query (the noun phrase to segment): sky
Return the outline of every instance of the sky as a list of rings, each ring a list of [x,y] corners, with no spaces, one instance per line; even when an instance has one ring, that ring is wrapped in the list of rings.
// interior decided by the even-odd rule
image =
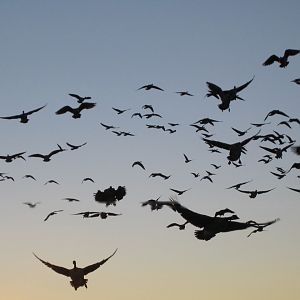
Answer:
[[[262,299],[298,299],[300,291],[298,280],[300,273],[299,194],[286,187],[299,188],[299,171],[294,169],[280,180],[270,173],[280,167],[286,170],[300,160],[289,148],[280,159],[273,159],[268,165],[257,161],[268,153],[258,146],[276,147],[269,142],[251,141],[241,159],[244,166],[237,168],[227,163],[227,151],[210,153],[201,133],[189,125],[206,116],[223,122],[205,126],[214,140],[233,144],[258,132],[253,126],[244,137],[238,137],[231,127],[243,130],[251,127],[250,123],[260,123],[272,109],[280,109],[292,118],[300,118],[299,98],[300,86],[290,81],[300,77],[300,55],[290,57],[288,68],[279,68],[277,64],[261,66],[271,54],[282,55],[286,49],[299,49],[298,33],[300,1],[167,1],[4,1],[0,1],[0,47],[1,117],[11,116],[46,105],[43,109],[31,115],[27,125],[15,120],[0,119],[2,145],[0,155],[24,152],[25,160],[17,159],[10,163],[0,160],[0,171],[14,178],[0,181],[1,298],[11,300],[68,299],[168,299],[177,300],[182,298],[215,300]],[[242,222],[252,220],[263,222],[280,218],[279,222],[247,238],[252,229],[219,234],[208,242],[194,238],[195,227],[189,224],[182,230],[165,227],[172,222],[183,223],[185,219],[167,207],[153,212],[149,206],[141,207],[142,202],[160,197],[163,202],[175,195],[169,188],[188,191],[177,198],[181,204],[196,212],[213,216],[216,211],[225,208],[233,209]],[[75,258],[79,266],[85,266],[108,257],[117,247],[117,254],[96,271],[88,275],[88,289],[80,288],[76,291],[70,286],[68,278],[57,274],[39,262],[32,253],[51,263],[70,268]],[[205,96],[208,91],[206,82],[211,82],[226,90],[243,84],[255,77],[239,95],[246,101],[232,101],[230,112],[218,109],[219,99]],[[271,123],[261,128],[261,135],[276,131],[291,136],[299,146],[299,124],[291,122],[292,128],[277,123],[288,119],[278,114],[267,119]],[[126,186],[127,194],[117,205],[108,207],[94,201],[94,192],[111,187]],[[68,93],[90,96],[96,107],[83,111],[80,119],[73,119],[69,113],[57,115],[56,111],[66,105],[74,107],[79,104]],[[251,200],[248,195],[226,187],[252,179],[243,189],[274,190]],[[71,214],[91,210],[123,214],[103,220],[99,218],[86,219]],[[28,156],[35,153],[46,154],[57,148],[57,144],[68,150],[53,156],[50,162]],[[146,127],[147,123],[167,126],[168,122],[179,123],[174,134]],[[150,104],[161,117],[145,118],[132,117],[133,113],[150,113],[141,107]],[[135,136],[119,136],[101,126],[101,122],[131,133]],[[155,171],[172,176],[167,180],[148,176]],[[151,82],[165,91],[138,89]],[[207,170],[216,173],[212,183],[202,179]],[[77,145],[87,143],[79,149],[71,151],[65,142]],[[44,218],[53,210],[64,210],[43,222]],[[22,202],[41,202],[33,210]],[[131,165],[135,161],[142,161],[146,170]],[[179,96],[177,91],[188,91],[195,96]],[[80,202],[64,202],[65,197],[79,198]],[[111,108],[130,109],[119,115]],[[183,152],[193,161],[184,163]],[[91,177],[96,183],[81,181],[86,177]],[[211,163],[220,164],[221,168],[215,171]],[[49,179],[56,180],[59,184],[45,184]],[[37,180],[22,177],[27,174],[33,175]],[[199,178],[192,177],[191,172],[199,172]]]

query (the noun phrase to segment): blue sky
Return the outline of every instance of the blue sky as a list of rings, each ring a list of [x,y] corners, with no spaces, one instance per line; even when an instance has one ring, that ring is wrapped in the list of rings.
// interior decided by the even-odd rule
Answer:
[[[221,121],[213,127],[205,126],[214,135],[212,139],[230,143],[240,140],[230,127],[246,130],[251,122],[261,123],[269,111],[279,108],[293,118],[299,118],[299,86],[290,81],[299,77],[300,55],[291,57],[287,69],[280,69],[276,63],[265,68],[261,64],[272,54],[282,55],[286,48],[299,49],[298,33],[300,5],[298,1],[209,1],[0,1],[0,17],[1,55],[0,61],[1,107],[0,116],[8,116],[31,110],[46,104],[45,108],[31,116],[27,125],[14,120],[0,120],[2,145],[0,156],[25,151],[26,161],[18,159],[9,164],[1,160],[0,172],[6,172],[16,180],[1,181],[1,234],[3,243],[1,263],[3,270],[0,279],[4,287],[2,293],[7,299],[74,299],[74,292],[67,280],[36,261],[32,252],[53,263],[69,267],[75,258],[81,266],[106,258],[117,247],[119,252],[100,269],[89,276],[89,290],[79,289],[76,294],[77,299],[95,299],[100,295],[108,299],[181,299],[185,297],[198,300],[200,294],[206,299],[283,299],[297,299],[299,271],[299,193],[288,190],[287,186],[299,188],[299,173],[295,169],[280,181],[269,172],[279,167],[287,169],[299,158],[289,150],[281,160],[274,160],[267,165],[256,162],[266,153],[255,140],[247,145],[247,155],[242,156],[244,167],[236,168],[227,164],[227,153],[211,154],[201,135],[188,125],[206,116]],[[169,189],[192,189],[178,198],[182,204],[198,212],[210,215],[227,206],[237,212],[242,222],[252,219],[262,222],[278,218],[282,219],[265,231],[247,238],[248,231],[220,234],[208,242],[195,240],[192,225],[181,231],[165,228],[170,223],[184,220],[168,208],[152,213],[148,207],[141,207],[141,202],[161,196],[163,201],[173,194]],[[218,110],[219,100],[205,97],[207,80],[229,90],[248,81],[254,76],[254,81],[240,94],[246,101],[233,101],[230,112]],[[66,105],[76,106],[69,93],[91,96],[97,107],[83,112],[81,119],[75,120],[69,115],[55,115],[56,110]],[[96,190],[126,185],[128,195],[115,206],[107,208],[92,199]],[[292,129],[277,125],[284,117],[276,116],[267,119],[272,123],[262,128],[264,134],[274,130],[291,135],[299,145],[299,125],[293,122]],[[57,155],[48,163],[27,156],[34,153],[48,153],[60,145],[67,149],[66,142],[87,145],[75,151],[66,151]],[[255,199],[225,187],[252,179],[246,189],[276,189]],[[105,220],[81,218],[70,214],[86,210],[113,211],[123,215]],[[210,163],[222,164],[212,183],[192,177],[191,172],[214,171]],[[141,107],[150,103],[163,119],[130,118],[134,112],[146,113]],[[177,133],[173,134],[146,128],[146,124],[165,124],[178,121]],[[134,137],[119,137],[101,127],[100,122],[134,133]],[[149,82],[159,86],[165,91],[146,91],[137,89]],[[172,175],[167,181],[148,176],[154,171]],[[64,211],[43,222],[49,212],[58,208]],[[66,197],[80,198],[80,203],[68,203],[60,200]],[[41,202],[34,210],[24,205],[24,201]],[[137,160],[143,161],[146,171],[130,165]],[[188,90],[194,97],[181,97],[174,92]],[[111,108],[131,109],[118,116]],[[56,179],[61,185],[43,185],[49,179]],[[96,183],[81,183],[84,177],[92,177]],[[184,163],[183,152],[193,160],[189,165]],[[35,175],[37,181],[21,178],[26,174]],[[253,127],[247,137],[258,131]]]

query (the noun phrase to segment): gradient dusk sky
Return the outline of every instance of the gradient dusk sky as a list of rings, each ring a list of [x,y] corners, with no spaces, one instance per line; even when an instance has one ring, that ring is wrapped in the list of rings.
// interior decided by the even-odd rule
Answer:
[[[233,143],[257,133],[258,129],[253,126],[244,137],[238,137],[231,127],[245,131],[253,123],[260,123],[272,109],[279,109],[293,118],[300,118],[300,86],[290,81],[300,77],[300,55],[290,57],[288,68],[279,68],[278,64],[261,66],[272,53],[281,56],[286,49],[299,49],[300,1],[201,1],[191,0],[65,1],[15,1],[1,0],[0,7],[1,56],[0,61],[1,117],[14,115],[48,104],[45,108],[31,115],[27,125],[15,120],[0,119],[1,135],[1,155],[23,152],[26,160],[17,159],[10,163],[0,160],[0,171],[15,179],[1,181],[1,227],[1,299],[14,300],[86,299],[129,300],[153,299],[258,300],[298,300],[300,293],[300,236],[300,195],[286,187],[300,188],[299,170],[293,169],[281,181],[271,174],[278,166],[287,171],[300,158],[289,149],[281,159],[273,159],[268,165],[257,161],[268,153],[258,146],[277,147],[269,142],[251,141],[242,157],[243,167],[237,168],[227,162],[227,151],[210,153],[199,132],[189,125],[202,118],[208,117],[221,121],[214,126],[206,125],[214,140]],[[235,211],[243,222],[250,220],[260,222],[281,219],[264,231],[247,237],[251,229],[219,234],[208,242],[194,238],[195,227],[188,224],[185,230],[165,227],[172,222],[184,223],[184,219],[168,207],[152,212],[149,207],[142,207],[141,202],[160,197],[163,202],[175,194],[170,189],[191,189],[177,198],[181,204],[197,212],[213,216],[216,211],[227,207]],[[119,252],[99,269],[88,275],[88,289],[80,288],[75,292],[69,283],[69,278],[59,275],[39,262],[32,253],[51,263],[71,268],[74,258],[79,266],[85,266],[108,257],[117,247]],[[208,91],[206,82],[212,82],[227,90],[243,84],[254,77],[254,81],[239,94],[246,101],[232,101],[230,112],[218,109],[219,99],[204,97]],[[70,93],[93,97],[89,101],[97,103],[95,108],[83,111],[81,119],[73,119],[70,114],[56,115],[55,111],[66,105],[77,106]],[[290,135],[300,145],[299,123],[291,123],[292,129],[278,123],[288,118],[276,114],[266,120],[271,123],[261,128],[261,134],[277,132]],[[126,187],[127,195],[115,206],[106,207],[94,200],[93,194],[100,190],[121,185]],[[247,195],[225,187],[252,179],[243,189],[274,190],[251,200]],[[86,219],[71,214],[89,210],[115,212],[123,215],[104,219],[96,218]],[[49,163],[28,156],[34,153],[47,153],[57,148],[57,144],[68,150],[53,156]],[[179,123],[174,134],[146,127],[147,123],[167,126],[168,122]],[[133,113],[150,113],[141,107],[150,104],[162,118],[143,118],[131,117]],[[119,136],[101,127],[100,122],[131,132],[134,136]],[[142,86],[151,82],[165,90],[137,90]],[[212,183],[200,179],[207,170],[216,173]],[[149,177],[153,171],[172,176],[167,180]],[[66,142],[77,145],[88,143],[79,149],[70,152]],[[64,210],[45,222],[44,218],[53,210]],[[180,96],[175,92],[188,90],[194,97]],[[142,161],[146,169],[131,166],[134,161]],[[42,202],[32,209],[22,203],[27,202]],[[119,116],[112,108],[130,109]],[[64,202],[65,197],[79,198],[80,202]],[[43,183],[51,179],[58,181],[60,185]],[[183,153],[193,160],[185,165]],[[24,174],[32,174],[37,180],[23,178]],[[94,178],[95,183],[81,181],[86,177]],[[211,163],[220,164],[221,168],[215,171]],[[200,177],[194,178],[190,172],[200,172]]]

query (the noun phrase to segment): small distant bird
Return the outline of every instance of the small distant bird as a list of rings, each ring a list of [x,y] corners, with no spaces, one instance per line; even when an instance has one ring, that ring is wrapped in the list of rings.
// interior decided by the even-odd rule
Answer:
[[[286,121],[282,121],[278,123],[277,126],[280,125],[284,125],[290,128],[291,128],[291,125]]]
[[[189,126],[195,127],[196,128],[196,132],[203,131],[208,133],[208,131],[205,127],[204,125],[200,126],[196,124],[192,124]]]
[[[96,105],[96,103],[86,102],[82,102],[78,107],[74,108],[73,108],[69,106],[65,106],[58,110],[56,112],[57,115],[64,114],[68,112],[69,112],[72,114],[72,118],[76,119],[81,118],[81,111],[85,109],[91,109],[95,107]]]
[[[28,156],[31,157],[42,158],[44,162],[48,162],[50,161],[52,156],[58,153],[65,151],[67,149],[64,149],[59,145],[57,143],[58,149],[52,151],[48,154],[33,154]]]
[[[161,91],[165,91],[163,89],[155,85],[151,84],[148,84],[143,86],[139,88],[138,89],[138,90],[145,89],[145,90],[156,89]]]
[[[291,118],[287,121],[291,123],[295,123],[294,122],[299,124],[300,126],[300,120],[297,118]]]
[[[236,190],[240,192],[249,194],[249,197],[252,198],[256,198],[257,195],[269,192],[275,189],[276,188],[273,188],[268,190],[264,190],[258,191],[259,190],[249,191],[237,189]]]
[[[4,175],[3,180],[7,180],[5,179],[15,181],[13,177],[11,176],[5,176]],[[1,179],[1,181],[2,181],[2,180]]]
[[[146,104],[141,107],[144,109],[150,109],[153,113],[154,111],[154,109],[152,105]]]
[[[95,183],[95,182],[92,178],[88,177],[85,178],[81,181],[83,182],[81,183],[89,181],[93,183]]]
[[[22,177],[24,178],[28,178],[32,179],[36,181],[36,179],[33,175],[27,174]]]
[[[298,155],[300,155],[300,146],[294,146],[291,148],[294,153]]]
[[[120,127],[116,127],[111,125],[107,125],[103,123],[100,122],[100,124],[106,129],[104,130],[115,129],[119,128]]]
[[[248,181],[239,183],[231,186],[226,189],[233,189],[231,188],[238,189],[241,187],[241,186],[251,182],[253,181],[251,180]]]
[[[145,170],[145,168],[142,162],[140,161],[135,161],[134,163],[133,161],[132,167],[136,166],[140,166],[141,168]]]
[[[279,179],[281,179],[287,175],[282,173],[280,174],[273,172],[269,172],[278,178]]]
[[[170,125],[172,127],[178,126],[180,124],[178,123],[170,123],[169,121],[168,125]]]
[[[237,136],[242,136],[246,134],[251,128],[252,127],[250,127],[244,131],[241,131],[233,127],[231,127],[233,131],[234,131],[239,135]]]
[[[162,209],[164,207],[162,206],[167,206],[172,207],[170,203],[170,201],[159,201],[160,197],[156,198],[158,199],[152,199],[145,201],[141,203],[141,206],[145,206],[149,205],[151,209],[151,211],[158,210]]]
[[[265,125],[272,124],[269,122],[265,123],[249,123],[252,125],[256,127],[261,127]]]
[[[263,64],[263,66],[267,66],[273,64],[274,62],[278,62],[280,68],[284,68],[288,66],[289,63],[288,58],[290,56],[294,56],[300,53],[300,50],[292,49],[286,49],[283,56],[281,57],[276,56],[278,55],[271,55]]]
[[[207,176],[203,176],[200,180],[201,181],[205,179],[209,180],[212,184],[213,182],[213,181],[209,175],[205,175]]]
[[[300,78],[298,78],[291,81],[292,82],[293,82],[299,85],[300,85]]]
[[[215,169],[219,169],[221,166],[222,165],[211,164]]]
[[[146,117],[148,119],[153,117],[157,117],[161,118],[163,117],[159,114],[155,113],[147,113],[149,114],[144,114],[143,117]]]
[[[80,202],[80,200],[75,198],[71,198],[67,197],[68,198],[64,198],[61,200],[65,200],[69,202]]]
[[[52,183],[59,185],[59,183],[57,181],[53,180],[49,180],[43,184],[46,185]]]
[[[175,93],[179,94],[181,96],[195,96],[191,94],[187,91],[180,91]]]
[[[184,224],[172,223],[166,226],[168,228],[174,227],[178,227],[180,231],[181,230],[184,230],[186,225],[187,224],[190,222],[186,221]]]
[[[271,116],[273,116],[277,114],[277,115],[281,115],[286,117],[289,118],[289,116],[285,113],[279,110],[273,110],[269,112],[264,119],[265,122],[267,118]]]
[[[109,256],[101,261],[82,268],[77,267],[75,259],[73,262],[74,268],[70,269],[52,264],[41,259],[36,255],[33,253],[34,256],[40,261],[48,267],[54,271],[60,274],[71,278],[70,284],[76,291],[79,287],[84,286],[87,288],[87,285],[88,279],[85,279],[84,276],[96,270],[97,269],[106,262],[116,253],[117,249]]]
[[[220,210],[215,213],[215,217],[220,216],[222,216],[227,213],[232,213],[233,215],[234,211],[230,210],[232,209],[226,208],[221,210]]]
[[[48,214],[44,220],[45,221],[46,221],[50,218],[49,217],[54,215],[58,213],[64,211],[62,210],[55,210],[57,211],[53,211]]]
[[[286,173],[288,173],[293,169],[298,169],[299,171],[300,167],[300,163],[293,163],[293,164],[290,168]]]
[[[114,213],[110,212],[95,212],[97,213],[92,213],[89,217],[91,218],[96,217],[100,217],[102,219],[107,219],[108,216],[118,216],[123,214]]]
[[[291,147],[295,143],[291,143],[293,144],[290,144],[282,148],[277,148],[279,147],[274,148],[270,148],[263,146],[258,146],[261,148],[265,150],[274,154],[275,154],[275,158],[278,159],[282,159],[283,152],[287,152],[287,149]]]
[[[131,118],[135,117],[139,117],[141,120],[143,118],[142,114],[138,112],[134,113],[131,115]]]
[[[223,122],[221,121],[215,120],[207,117],[205,118],[203,118],[195,122],[194,123],[194,124],[198,123],[204,125],[210,124],[210,125],[214,126],[214,123],[219,122]]]
[[[36,203],[28,202],[23,202],[23,204],[24,204],[31,208],[35,208],[37,204],[40,204],[40,202],[34,202]]]
[[[67,147],[68,145],[71,149],[69,150],[76,150],[81,147],[87,144],[87,142],[84,143],[79,145],[73,145],[67,142],[66,145],[67,143]]]
[[[113,110],[117,112],[117,114],[121,114],[131,109],[123,109],[123,110],[116,108],[112,107]]]
[[[170,188],[170,190],[178,194],[179,195],[181,195],[186,192],[190,190],[191,188],[184,190],[179,190]]]
[[[188,163],[192,161],[192,160],[188,158],[186,154],[183,154],[185,159],[185,161],[183,162]]]
[[[192,175],[196,178],[200,176],[200,173],[191,172]]]
[[[29,121],[28,116],[36,112],[37,112],[46,106],[45,104],[44,106],[42,106],[36,109],[32,110],[28,112],[24,112],[24,111],[20,114],[19,115],[15,115],[6,117],[0,117],[2,119],[20,119],[20,122],[23,123],[27,123]]]
[[[148,176],[151,177],[161,177],[165,180],[170,178],[172,176],[170,175],[165,175],[161,173],[152,173]]]
[[[92,98],[88,96],[87,97],[83,97],[79,95],[71,93],[69,95],[74,98],[76,98],[78,103],[82,103],[86,100],[90,100]]]

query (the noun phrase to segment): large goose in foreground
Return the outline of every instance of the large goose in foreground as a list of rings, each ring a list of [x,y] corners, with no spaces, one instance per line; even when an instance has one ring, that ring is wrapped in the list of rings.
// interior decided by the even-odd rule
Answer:
[[[54,265],[41,259],[35,254],[33,253],[35,257],[48,267],[52,269],[54,271],[60,274],[71,278],[72,279],[70,282],[71,285],[76,291],[79,287],[84,286],[87,288],[87,285],[88,279],[85,279],[84,276],[91,272],[95,271],[97,269],[113,256],[116,252],[117,248],[110,256],[103,260],[99,262],[90,265],[83,268],[78,268],[74,259],[73,263],[74,267],[72,269],[68,269],[64,267]]]

